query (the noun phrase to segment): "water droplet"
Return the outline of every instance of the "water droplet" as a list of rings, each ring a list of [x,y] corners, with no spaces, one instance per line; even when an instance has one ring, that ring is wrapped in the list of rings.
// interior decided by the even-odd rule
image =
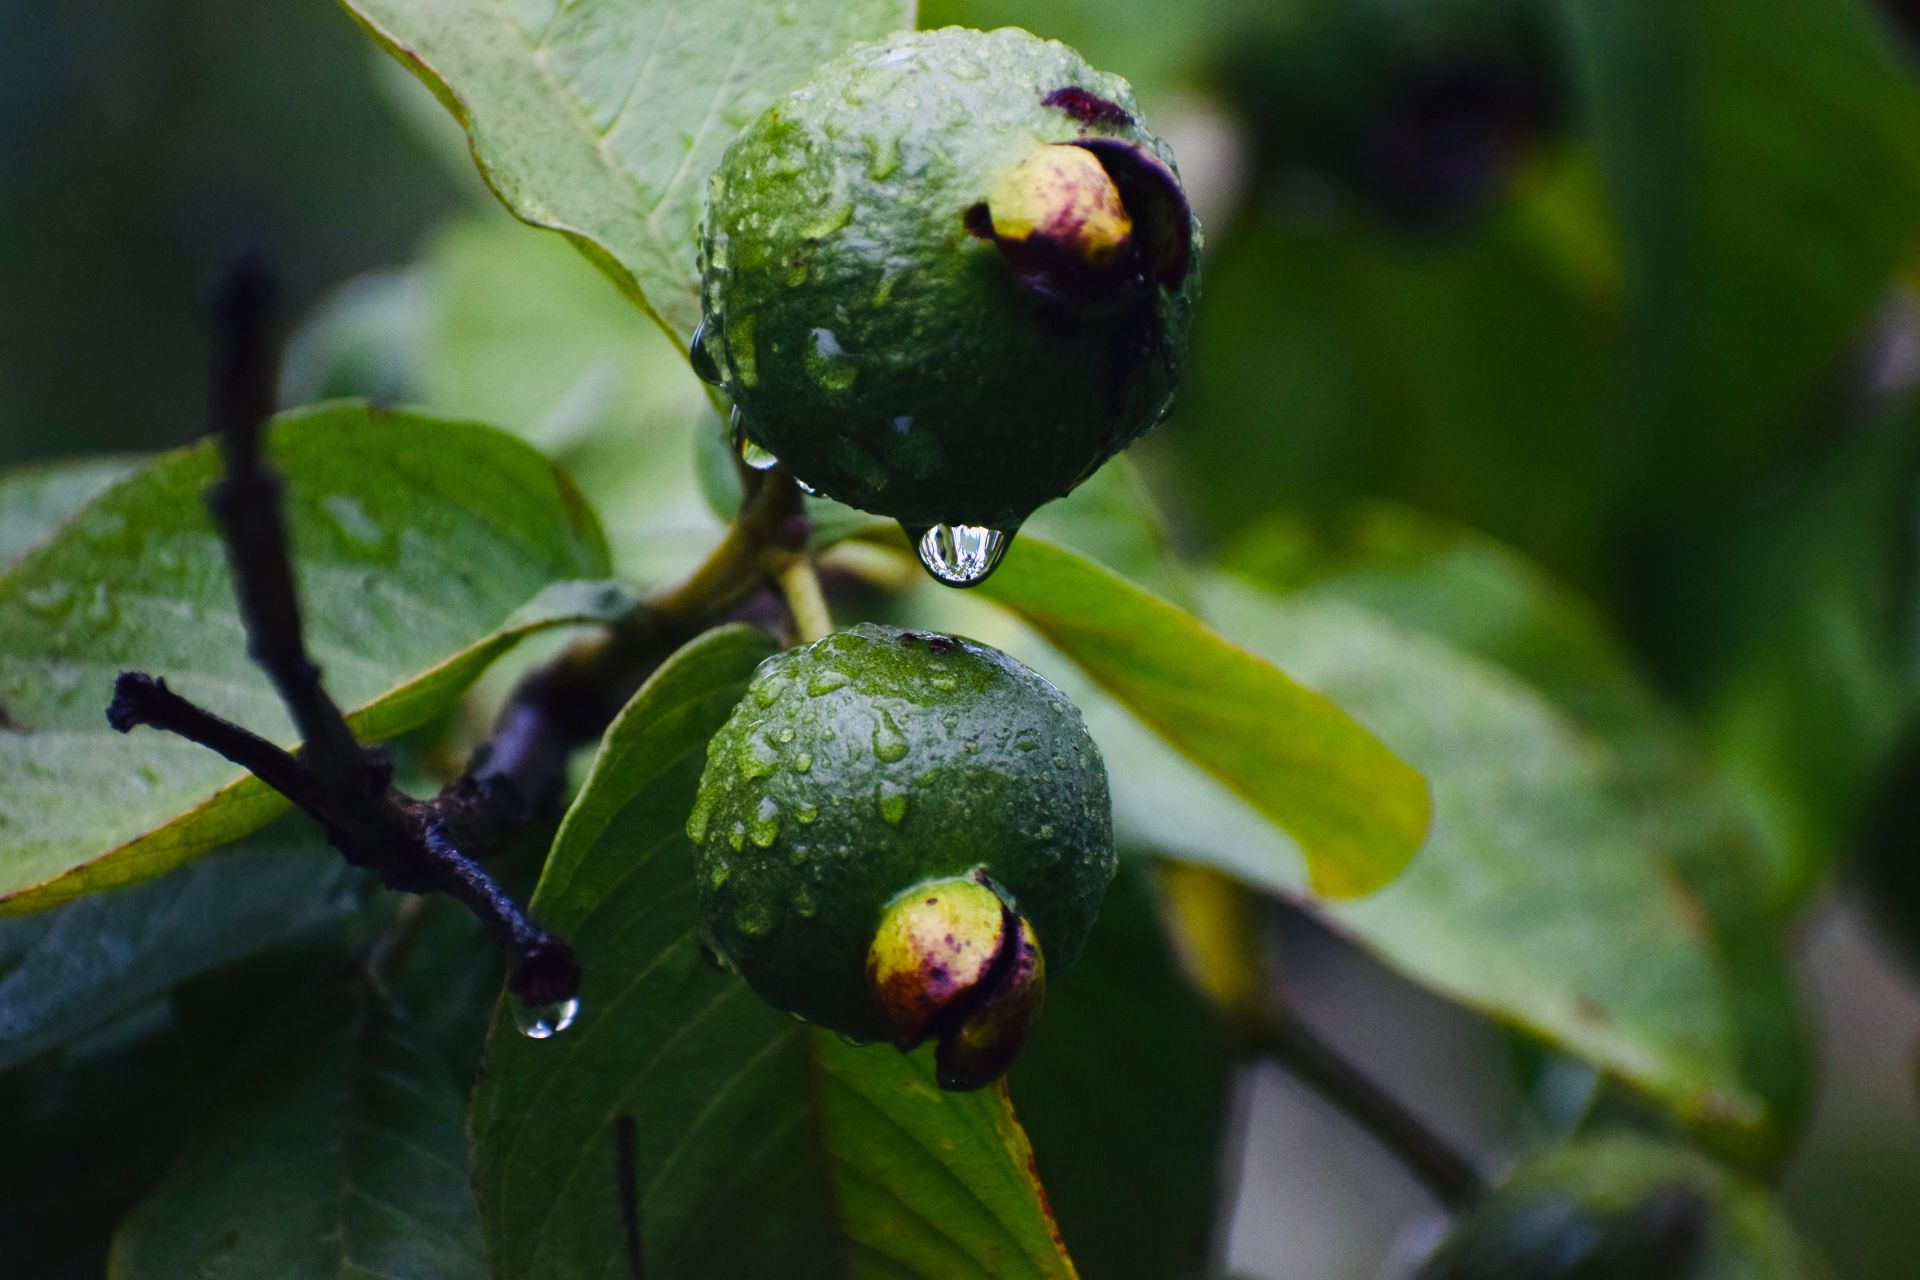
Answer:
[[[516,1002],[514,1008],[516,1024],[522,1035],[535,1040],[544,1040],[568,1030],[576,1022],[582,1004],[576,996],[557,1003],[533,1006]]]
[[[323,498],[322,505],[348,540],[369,547],[376,547],[384,540],[384,532],[358,499],[349,494],[339,493]]]
[[[844,228],[852,221],[854,211],[852,201],[843,195],[837,198],[820,217],[801,229],[802,237],[811,240],[823,240]]]
[[[851,388],[857,378],[858,370],[839,343],[834,332],[824,327],[811,330],[811,345],[806,353],[806,367],[813,380],[829,392],[843,392]]]
[[[795,771],[804,774],[811,770],[813,763],[813,755],[809,752],[802,752],[793,759],[793,767]]]
[[[690,840],[697,843],[703,841],[707,832],[711,814],[711,805],[703,801],[695,807],[686,824],[685,831]]]
[[[802,825],[809,825],[816,821],[819,812],[816,806],[806,806],[796,810],[794,814],[795,820]]]
[[[65,581],[55,581],[23,592],[22,602],[29,610],[48,620],[57,620],[70,611],[74,596],[71,584]]]
[[[908,805],[908,795],[905,787],[892,782],[882,782],[877,789],[878,810],[883,819],[891,825],[898,825],[903,821]]]
[[[797,914],[803,918],[811,918],[817,913],[817,906],[810,892],[803,888],[795,890],[792,901]]]
[[[749,937],[761,937],[771,932],[776,922],[775,914],[770,904],[764,901],[753,901],[742,906],[735,916],[735,924],[741,933]]]
[[[745,848],[746,832],[745,824],[736,820],[729,832],[728,841],[731,848],[737,853]]]
[[[936,434],[930,430],[913,430],[912,416],[902,415],[891,420],[889,433],[882,439],[882,451],[892,468],[913,479],[925,479],[940,471],[947,461],[945,451]]]
[[[908,529],[922,564],[935,579],[948,586],[971,587],[984,582],[998,566],[1012,540],[1011,533],[981,526],[938,524],[919,531]]]
[[[810,697],[819,697],[842,688],[850,683],[850,677],[840,671],[832,669],[824,669],[811,676],[806,691]]]
[[[107,585],[103,582],[96,584],[93,594],[84,611],[84,619],[91,626],[104,629],[111,626],[117,619],[117,611]]]
[[[730,867],[725,861],[716,861],[710,869],[708,880],[711,888],[717,890],[724,887],[730,877]]]
[[[739,761],[742,773],[751,781],[772,776],[780,768],[780,758],[774,747],[764,741],[752,740],[740,753]]]
[[[903,759],[909,752],[909,744],[896,723],[884,708],[876,708],[877,715],[872,742],[875,757],[883,762],[891,763]]]
[[[869,179],[882,182],[898,170],[901,162],[899,134],[890,132],[880,136],[869,135],[866,140],[872,150],[866,172]]]
[[[743,463],[749,468],[756,471],[767,471],[778,465],[779,459],[774,453],[749,439],[744,439],[740,448],[740,455]]]
[[[703,381],[716,386],[723,384],[722,370],[710,345],[710,320],[703,318],[693,336],[689,349],[690,361],[695,372]]]
[[[818,496],[820,491],[806,482],[795,477],[795,483],[800,490],[805,494],[809,496]]]
[[[1041,744],[1039,734],[1031,728],[1024,728],[1016,735],[1013,745],[1019,750],[1029,752],[1038,749]]]
[[[855,488],[850,495],[842,495],[856,500],[884,491],[890,480],[890,474],[884,464],[871,453],[845,436],[837,436],[828,443],[828,461],[842,473]]]
[[[749,825],[748,832],[749,838],[756,847],[764,849],[770,847],[778,837],[780,826],[780,807],[771,796],[763,796]]]

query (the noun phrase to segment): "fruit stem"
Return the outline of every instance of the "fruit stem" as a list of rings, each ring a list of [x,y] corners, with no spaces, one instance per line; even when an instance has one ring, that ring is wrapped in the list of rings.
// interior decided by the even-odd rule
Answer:
[[[803,644],[813,643],[831,633],[833,625],[828,604],[818,574],[810,557],[804,554],[796,554],[776,571],[776,580],[793,620],[796,642]]]

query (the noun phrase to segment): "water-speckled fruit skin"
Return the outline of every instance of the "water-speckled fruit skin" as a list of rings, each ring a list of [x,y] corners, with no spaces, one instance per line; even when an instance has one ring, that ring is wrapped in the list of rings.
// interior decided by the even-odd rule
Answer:
[[[965,212],[985,199],[995,179],[1041,146],[1091,138],[1122,138],[1172,166],[1167,145],[1136,123],[1086,122],[1041,98],[1063,87],[1082,88],[1138,116],[1128,84],[1091,68],[1073,50],[1013,28],[985,33],[957,28],[909,34],[854,48],[763,114],[736,139],[710,183],[702,252],[704,333],[749,437],[781,458],[800,479],[834,498],[915,525],[961,523],[1011,529],[1045,501],[1061,496],[1155,422],[1170,401],[1186,352],[1197,267],[1172,292],[1148,281],[1085,304],[1041,297],[1021,281],[993,243],[968,232]]]
[[[860,1040],[883,1040],[889,1033],[865,985],[867,952],[888,904],[911,886],[984,868],[1019,913],[1030,921],[1052,971],[1062,971],[1077,958],[1116,867],[1106,770],[1076,708],[1051,684],[1000,651],[967,640],[864,624],[764,662],[728,722],[713,739],[688,831],[696,851],[698,892],[708,941],[767,1002]]]

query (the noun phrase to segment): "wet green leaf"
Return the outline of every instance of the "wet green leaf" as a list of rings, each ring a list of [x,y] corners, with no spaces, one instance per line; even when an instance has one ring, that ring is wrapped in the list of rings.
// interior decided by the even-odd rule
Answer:
[[[1001,1090],[949,1095],[935,1088],[928,1053],[905,1057],[886,1047],[854,1048],[775,1011],[699,955],[691,850],[683,830],[710,739],[771,647],[759,632],[740,626],[706,634],[661,668],[610,729],[586,786],[566,819],[532,909],[573,943],[584,969],[579,1023],[559,1037],[537,1043],[516,1034],[507,1010],[496,1018],[473,1114],[475,1169],[495,1275],[629,1274],[636,1251],[650,1280],[817,1274],[990,1279],[1071,1275],[1029,1165],[1029,1146]]]
[[[432,238],[420,269],[425,317],[418,400],[439,412],[499,424],[532,442],[564,465],[605,522],[612,554],[621,574],[651,585],[668,583],[689,571],[720,538],[725,524],[711,513],[694,485],[696,441],[724,435],[700,384],[680,352],[558,237],[539,235],[498,216],[452,225]]]
[[[699,317],[695,248],[707,178],[735,133],[778,95],[798,86],[815,67],[854,43],[913,25],[912,0],[788,0],[773,6],[746,0],[596,0],[563,6],[558,0],[525,0],[476,8],[432,0],[346,0],[347,7],[390,53],[428,84],[465,127],[482,174],[509,209],[528,223],[561,231],[650,311],[677,342],[688,342]]]
[[[1693,1119],[1748,1129],[1763,1122],[1763,1105],[1741,1078],[1735,1027],[1717,965],[1711,921],[1698,895],[1648,842],[1613,788],[1605,749],[1553,704],[1499,667],[1349,603],[1277,597],[1235,582],[1215,580],[1202,593],[1208,618],[1341,703],[1428,776],[1435,791],[1434,833],[1403,877],[1370,899],[1326,906],[1334,924],[1415,980],[1588,1058]],[[1213,832],[1180,830],[1181,821],[1146,813],[1159,842],[1286,893],[1298,887],[1272,875],[1277,862],[1227,811]],[[1203,797],[1186,791],[1172,814],[1205,813]]]
[[[0,471],[0,570],[35,544],[52,534],[58,525],[87,502],[133,469],[139,460],[125,456],[110,456],[25,465]]]
[[[1197,1274],[1211,1247],[1234,1064],[1221,1018],[1183,976],[1157,914],[1152,863],[1124,860],[1081,959],[1067,974],[1050,978],[1042,1022],[1008,1077],[1055,1211],[1072,1254],[1088,1276],[1168,1280]]]
[[[0,1069],[22,1062],[103,1024],[190,978],[279,943],[336,931],[361,905],[370,877],[349,867],[308,820],[292,815],[275,826],[154,880],[84,897],[53,910],[0,920]]]
[[[1616,793],[1613,757],[1600,737],[1496,662],[1345,600],[1284,598],[1222,575],[1191,575],[1199,612],[1229,641],[1243,644],[1336,701],[1430,781],[1434,798],[1433,831],[1400,877],[1367,899],[1331,902],[1310,891],[1297,842],[1242,797],[1176,750],[1044,637],[985,605],[998,577],[976,592],[928,589],[913,601],[915,617],[1008,650],[1063,688],[1081,709],[1112,775],[1116,832],[1125,845],[1211,866],[1324,914],[1330,925],[1415,982],[1589,1061],[1733,1143],[1764,1142],[1763,1125],[1791,1122],[1767,1108],[1805,1085],[1786,1068],[1804,1068],[1791,1003],[1782,992],[1783,1019],[1738,1031],[1726,974],[1747,969],[1720,956],[1706,899],[1655,847],[1636,812]],[[1508,630],[1471,607],[1461,626]],[[1748,1080],[1744,1052],[1752,1048],[1770,1055]],[[1779,1060],[1786,1063],[1779,1083],[1761,1076]]]
[[[1295,838],[1316,893],[1344,898],[1372,892],[1401,873],[1425,836],[1430,812],[1426,785],[1418,774],[1331,700],[1298,683],[1280,668],[1222,638],[1201,621],[1082,557],[1033,537],[1017,541],[1003,566],[981,591],[1018,614],[1185,756]]]
[[[1247,530],[1228,556],[1230,566],[1302,603],[1335,602],[1352,605],[1438,640],[1521,679],[1592,738],[1596,766],[1610,793],[1632,819],[1648,862],[1678,871],[1712,916],[1716,954],[1740,1041],[1742,1076],[1767,1102],[1769,1131],[1760,1142],[1742,1141],[1739,1150],[1768,1159],[1787,1150],[1811,1096],[1811,1047],[1779,936],[1779,853],[1736,800],[1694,731],[1658,696],[1591,605],[1513,550],[1465,528],[1403,509],[1375,506],[1322,522],[1275,518]]]
[[[462,1099],[453,1079],[376,997],[356,984],[295,1002],[209,1089],[201,1122],[154,1192],[130,1213],[115,1236],[110,1271],[119,1280],[207,1280],[229,1276],[269,1276],[291,1280],[394,1276],[463,1280],[484,1276],[479,1223],[466,1170]]]
[[[211,752],[159,732],[114,733],[103,716],[119,670],[146,670],[216,712],[290,746],[292,728],[270,685],[248,659],[222,547],[201,499],[218,466],[205,444],[157,458],[102,494],[0,577],[0,863],[0,911],[34,910],[91,891],[152,876],[262,825],[286,806],[275,794]],[[273,429],[269,448],[286,477],[290,541],[303,595],[308,645],[363,737],[379,741],[420,723],[453,700],[482,669],[528,631],[617,612],[630,598],[612,584],[577,581],[607,572],[604,539],[569,482],[528,446],[485,427],[337,404],[284,415]]]

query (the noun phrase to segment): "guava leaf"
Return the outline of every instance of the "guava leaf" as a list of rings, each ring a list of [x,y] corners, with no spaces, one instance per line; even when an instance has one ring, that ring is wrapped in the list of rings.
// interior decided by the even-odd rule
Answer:
[[[521,1038],[504,1008],[496,1019],[473,1111],[474,1166],[495,1275],[644,1274],[653,1279],[869,1274],[984,1279],[1072,1276],[1030,1165],[1031,1151],[1001,1089],[950,1095],[935,1087],[927,1053],[905,1057],[886,1047],[853,1048],[760,1002],[743,982],[714,968],[699,953],[691,848],[683,829],[711,738],[772,646],[758,631],[736,626],[705,634],[662,667],[611,726],[587,782],[565,820],[531,910],[572,944],[584,969],[578,1025],[548,1041]]]
[[[328,991],[290,1006],[208,1091],[201,1122],[154,1192],[130,1213],[115,1236],[109,1272],[122,1280],[209,1280],[230,1276],[271,1276],[288,1280],[431,1276],[438,1280],[475,1280],[484,1275],[479,1223],[466,1171],[461,1092],[440,1061],[420,1048],[381,1000],[358,984]]]
[[[348,866],[309,820],[292,815],[281,823],[154,880],[84,897],[47,912],[0,920],[0,1070],[25,1061],[112,1020],[184,981],[277,944],[337,932],[363,901],[371,877]]]
[[[913,26],[913,0],[611,0],[569,4],[551,0],[343,0],[347,8],[390,53],[428,85],[464,126],[481,173],[513,214],[534,225],[561,231],[604,269],[683,346],[699,320],[695,241],[708,178],[735,133],[779,95],[796,87],[819,65],[852,44]]]
[[[1578,0],[1570,6],[1575,72],[1588,91],[1587,121],[1600,156],[1622,245],[1627,302],[1630,410],[1662,447],[1660,475],[1686,477],[1766,458],[1786,432],[1810,423],[1806,408],[1866,321],[1920,230],[1920,81],[1874,5],[1816,0]]]
[[[1200,613],[1228,639],[1245,645],[1333,699],[1426,777],[1434,790],[1434,821],[1426,844],[1398,879],[1366,899],[1332,902],[1310,891],[1297,842],[1244,798],[1178,751],[1019,616],[984,607],[999,576],[972,593],[928,589],[915,602],[917,616],[1008,650],[1061,686],[1080,707],[1112,775],[1116,831],[1125,846],[1201,863],[1309,907],[1348,937],[1417,983],[1596,1064],[1682,1115],[1745,1136],[1775,1118],[1745,1077],[1712,922],[1701,895],[1660,854],[1617,795],[1604,744],[1547,699],[1495,664],[1343,600],[1290,600],[1221,575],[1191,574]],[[1018,546],[1001,572],[1017,567]]]
[[[1176,749],[1294,837],[1316,893],[1346,898],[1373,892],[1399,875],[1426,836],[1430,810],[1427,788],[1419,774],[1331,700],[1299,683],[1278,667],[1224,639],[1198,619],[1073,552],[1031,537],[1018,539],[1000,570],[981,589],[987,597],[1013,610]]]
[[[1088,1275],[1170,1280],[1200,1274],[1212,1244],[1235,1063],[1222,1017],[1185,978],[1155,908],[1156,875],[1149,859],[1126,859],[1108,893],[1084,953],[1070,972],[1049,975],[1044,1016],[1008,1075],[1053,1207],[1072,1255]]]
[[[26,465],[0,471],[0,571],[35,544],[50,535],[68,516],[135,467],[139,460],[125,456],[102,456]]]
[[[1425,849],[1397,882],[1367,900],[1324,904],[1332,923],[1418,982],[1592,1060],[1692,1120],[1742,1129],[1761,1125],[1765,1107],[1743,1081],[1729,997],[1718,968],[1712,921],[1698,894],[1650,841],[1613,789],[1606,749],[1549,701],[1499,667],[1343,601],[1289,600],[1225,579],[1208,583],[1202,597],[1210,620],[1334,698],[1428,775],[1435,793],[1434,830]],[[1202,797],[1182,786],[1174,815],[1143,811],[1162,843],[1285,893],[1299,891],[1271,874],[1276,862],[1231,815],[1210,835],[1182,816],[1201,811]]]
[[[1284,593],[1294,603],[1335,602],[1354,605],[1515,675],[1591,737],[1602,779],[1635,825],[1646,861],[1675,870],[1698,896],[1712,919],[1714,948],[1740,1041],[1742,1078],[1767,1102],[1767,1132],[1758,1143],[1741,1141],[1740,1152],[1768,1158],[1785,1153],[1812,1094],[1810,1039],[1780,941],[1782,889],[1779,848],[1750,818],[1680,715],[1656,696],[1594,607],[1515,551],[1463,527],[1397,507],[1370,507],[1333,521],[1270,520],[1245,532],[1228,554],[1230,567]]]
[[[201,499],[219,469],[212,446],[204,444],[156,458],[85,506],[0,578],[0,914],[43,908],[91,891],[152,876],[260,826],[286,807],[276,794],[206,749],[154,731],[115,734],[103,716],[118,671],[137,668],[165,678],[182,694],[285,745],[294,742],[290,724],[267,679],[250,663],[221,543]],[[488,663],[533,629],[616,614],[630,598],[614,584],[580,582],[607,571],[605,544],[596,523],[566,479],[527,445],[488,428],[340,403],[284,414],[270,431],[269,451],[286,478],[287,515],[310,649],[362,737],[379,741],[420,723],[449,703]]]

